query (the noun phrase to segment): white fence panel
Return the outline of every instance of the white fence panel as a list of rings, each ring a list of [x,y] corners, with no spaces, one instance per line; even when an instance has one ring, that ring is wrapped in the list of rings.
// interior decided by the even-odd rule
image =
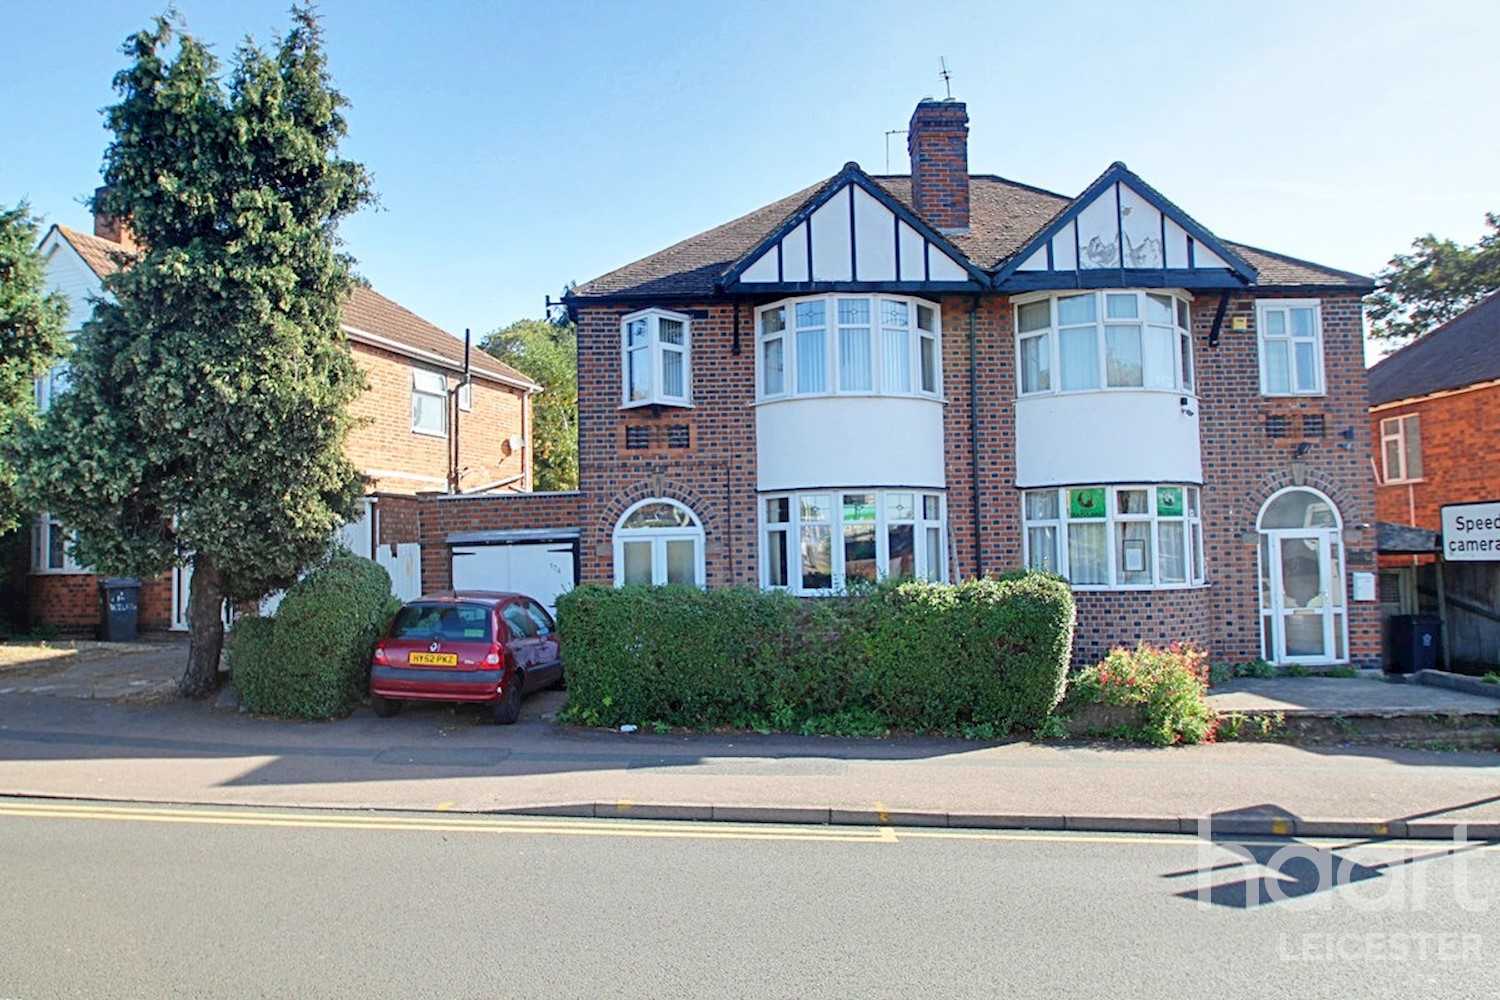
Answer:
[[[396,545],[393,554],[391,546],[383,545],[376,548],[375,559],[390,574],[393,594],[403,602],[413,600],[421,596],[421,546],[415,542]]]

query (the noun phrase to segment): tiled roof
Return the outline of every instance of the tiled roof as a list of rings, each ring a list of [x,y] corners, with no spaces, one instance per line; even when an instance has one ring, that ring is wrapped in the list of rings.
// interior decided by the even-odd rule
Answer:
[[[730,268],[825,188],[832,178],[576,287],[572,293],[576,298],[710,295]],[[944,236],[977,267],[991,272],[1001,266],[1072,203],[1071,198],[993,175],[970,175],[970,231]],[[1259,271],[1259,286],[1347,287],[1352,291],[1369,291],[1374,283],[1367,277],[1224,241]],[[879,175],[870,178],[903,205],[912,207],[910,175]]]
[[[56,228],[62,238],[69,243],[95,274],[101,278],[115,272],[118,268],[112,256],[124,252],[125,248],[119,243],[70,229],[58,224]]]
[[[351,329],[390,343],[391,349],[412,351],[435,356],[455,369],[462,369],[464,349],[462,341],[366,286],[356,286],[351,297],[342,310],[344,322]],[[118,269],[112,255],[120,253],[121,245],[110,240],[57,225],[58,232],[78,253],[88,266],[101,278]],[[522,386],[536,386],[533,380],[476,347],[471,352],[471,368],[475,373]]]
[[[464,346],[462,341],[366,286],[356,286],[350,299],[343,306],[343,316],[346,327],[425,353],[438,356],[456,369],[462,369]],[[476,344],[471,352],[471,371],[525,386],[536,386],[533,380],[481,350]],[[358,340],[358,333],[350,334]]]
[[[1368,371],[1369,402],[1373,406],[1500,379],[1500,291],[1429,333],[1378,362]]]

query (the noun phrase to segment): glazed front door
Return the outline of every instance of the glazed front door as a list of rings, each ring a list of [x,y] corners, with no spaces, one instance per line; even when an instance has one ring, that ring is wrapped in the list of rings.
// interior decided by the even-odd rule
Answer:
[[[1262,532],[1260,547],[1263,656],[1275,663],[1328,663],[1345,661],[1346,620],[1340,534],[1326,529],[1282,529]]]

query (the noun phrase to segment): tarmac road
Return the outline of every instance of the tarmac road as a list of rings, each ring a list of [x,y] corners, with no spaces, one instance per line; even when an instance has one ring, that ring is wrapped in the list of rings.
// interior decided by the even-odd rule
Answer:
[[[1187,837],[774,826],[124,806],[11,799],[0,808],[0,996],[38,1000],[56,997],[848,997],[1400,997],[1415,1000],[1487,995],[1500,964],[1500,938],[1490,914],[1500,897],[1500,855],[1495,848],[1426,843],[1199,842]]]

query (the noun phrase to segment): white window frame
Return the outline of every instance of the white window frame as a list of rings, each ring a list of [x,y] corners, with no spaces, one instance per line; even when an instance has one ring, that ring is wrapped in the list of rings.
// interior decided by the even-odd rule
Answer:
[[[77,562],[69,550],[76,541],[76,533],[67,529],[45,512],[35,518],[32,529],[31,570],[32,574],[82,574],[90,572],[88,568]],[[61,562],[55,566],[51,564],[51,535],[54,530],[64,533]]]
[[[1256,321],[1261,395],[1269,397],[1320,396],[1325,394],[1324,340],[1322,331],[1320,299],[1257,299],[1256,304]],[[1272,389],[1268,381],[1267,343],[1286,344],[1288,385],[1285,389]],[[1298,388],[1302,368],[1297,359],[1297,346],[1308,342],[1312,344],[1311,388]],[[1312,312],[1313,326],[1311,335],[1299,336],[1292,334],[1292,310],[1309,308]],[[1283,332],[1274,334],[1268,333],[1269,317],[1272,313],[1283,314]]]
[[[667,542],[689,540],[694,544],[694,569],[697,587],[706,588],[705,534],[701,519],[687,506],[673,499],[662,497],[651,497],[635,503],[623,513],[616,523],[613,536],[614,576],[615,587],[625,586],[625,544],[632,542],[645,542],[651,544],[652,562],[652,585],[661,585],[667,583]],[[632,516],[642,508],[654,504],[666,504],[685,512],[691,520],[691,526],[638,528],[625,526]]]
[[[649,308],[628,314],[621,319],[621,409],[645,406],[691,406],[692,386],[691,354],[692,324],[688,315],[659,308]],[[682,372],[682,394],[668,394],[664,388],[665,358],[672,355],[680,356]],[[649,390],[637,398],[632,398],[630,380],[633,353],[641,356],[650,382]],[[663,320],[681,323],[682,344],[674,344],[662,339],[661,326]],[[632,324],[641,324],[642,342],[631,344]]]
[[[1125,288],[1036,292],[1013,297],[1011,301],[1015,348],[1017,398],[1101,392],[1159,392],[1177,395],[1196,396],[1191,321],[1192,295],[1184,290]],[[1151,321],[1149,295],[1172,300],[1172,385],[1146,385],[1146,360],[1151,330],[1167,330],[1167,324]],[[1131,326],[1139,330],[1142,365],[1142,385],[1109,385],[1108,331]],[[1093,327],[1094,361],[1098,385],[1064,389],[1063,353],[1060,333],[1085,331]],[[1042,361],[1046,363],[1047,386],[1028,390],[1025,386],[1025,346],[1039,340]],[[1094,299],[1094,319],[1089,322],[1061,324],[1059,312],[1059,301],[1087,297]],[[1048,325],[1029,331],[1020,331],[1021,307],[1048,302]],[[1108,310],[1109,296],[1134,298],[1136,307],[1134,317],[1109,317]]]
[[[847,293],[789,298],[756,309],[756,398],[758,403],[785,399],[839,396],[872,396],[942,399],[941,307],[935,302],[910,296]],[[845,373],[841,352],[842,332],[868,331],[870,385],[847,387],[840,383]],[[797,337],[799,333],[822,334],[824,364],[818,389],[799,390]],[[777,341],[781,346],[781,382],[779,391],[768,391],[767,348]],[[868,303],[869,323],[840,323],[840,303],[851,304],[857,301]],[[797,306],[822,303],[823,325],[799,325]],[[890,350],[888,340],[898,334],[906,337],[904,380],[891,362],[897,353]],[[886,304],[904,307],[906,325],[884,323]],[[924,379],[924,356],[930,354],[930,380]],[[778,315],[779,329],[768,329],[768,316]],[[903,381],[906,388],[896,388]]]
[[[449,417],[448,413],[449,401],[447,377],[442,373],[413,366],[411,385],[412,400],[411,413],[411,432],[428,436],[447,437]],[[438,411],[441,415],[440,426],[436,428],[425,426],[419,423],[419,399],[435,399],[438,404]]]
[[[949,574],[946,495],[940,490],[913,488],[830,487],[819,489],[761,494],[758,499],[758,512],[761,561],[760,580],[763,590],[782,590],[801,596],[828,596],[845,592],[849,586],[843,541],[845,524],[873,524],[875,528],[877,580],[889,578],[891,527],[911,525],[912,531],[914,578],[946,583]],[[806,587],[801,545],[803,528],[828,528],[830,543],[830,584],[826,587]],[[848,495],[873,495],[875,510],[874,520],[844,521],[844,497]],[[786,582],[771,579],[773,537],[784,534]],[[829,506],[825,520],[804,517],[804,501],[826,500]],[[912,516],[892,518],[891,498],[898,496],[912,497]],[[786,521],[770,521],[771,504],[785,501],[787,508]],[[930,570],[936,568],[935,580]]]
[[[46,373],[34,380],[34,398],[37,411],[44,412],[49,408],[56,397],[67,389],[70,383],[70,366],[65,360],[55,365]]]
[[[1203,555],[1202,490],[1198,485],[1182,483],[1119,484],[1093,484],[1024,490],[1022,498],[1023,537],[1023,558],[1025,566],[1050,570],[1071,580],[1069,560],[1069,528],[1075,524],[1103,524],[1106,543],[1106,583],[1069,583],[1074,591],[1181,590],[1207,585]],[[1121,583],[1127,570],[1122,564],[1121,524],[1149,524],[1145,556],[1151,582]],[[1162,522],[1183,527],[1184,582],[1162,582],[1161,526]],[[1071,518],[1068,493],[1074,490],[1104,490],[1106,515],[1101,518]],[[1057,517],[1048,518],[1028,517],[1026,494],[1053,493],[1056,499]],[[1147,491],[1147,512],[1124,514],[1119,511],[1119,494],[1127,491]],[[1182,516],[1162,515],[1160,489],[1181,490]],[[1033,528],[1053,530],[1053,552],[1034,552],[1031,535]]]
[[[1381,419],[1381,445],[1383,484],[1423,482],[1420,417],[1419,412]],[[1398,468],[1392,469],[1392,444],[1395,448]]]

